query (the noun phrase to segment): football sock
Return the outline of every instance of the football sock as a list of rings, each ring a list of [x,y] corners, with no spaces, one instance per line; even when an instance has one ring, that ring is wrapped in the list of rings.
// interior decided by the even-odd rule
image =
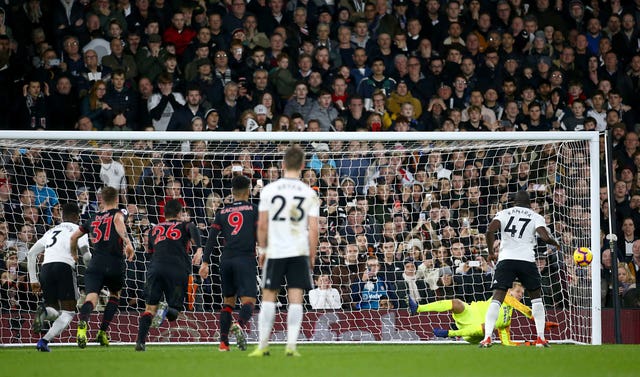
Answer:
[[[275,302],[263,301],[261,305],[261,309],[259,315],[259,348],[263,349],[267,347],[275,318]]]
[[[115,315],[118,309],[119,303],[119,299],[111,297],[109,300],[105,308],[103,315],[102,322],[100,326],[100,330],[107,331],[111,321]]]
[[[488,308],[485,318],[485,323],[484,321],[485,327],[484,338],[491,337],[493,333],[495,327],[495,323],[498,317],[501,304],[498,300],[492,300]]]
[[[287,323],[287,348],[290,350],[295,350],[296,348],[297,340],[299,335],[303,317],[303,309],[301,304],[288,304]]]
[[[53,323],[48,331],[43,338],[47,341],[51,340],[57,336],[69,325],[72,320],[75,313],[70,311],[62,310],[59,315]]]
[[[150,326],[154,315],[147,311],[144,311],[139,318],[139,323],[137,343],[146,343],[146,341]]]
[[[220,341],[228,344],[229,340],[228,339],[228,335],[232,320],[232,307],[228,305],[224,305],[220,313]]]
[[[56,319],[60,316],[60,312],[54,308],[50,307],[46,307],[46,319],[50,321],[52,321]]]
[[[80,307],[79,319],[82,321],[88,322],[89,320],[90,315],[94,308],[93,302],[87,301],[82,305],[81,309]]]
[[[452,300],[440,300],[442,301],[437,301],[430,303],[418,306],[417,312],[444,312],[452,310]]]
[[[238,322],[241,327],[245,328],[250,320],[253,313],[254,305],[253,303],[249,302],[248,303],[244,303],[241,305]]]
[[[542,338],[540,339],[545,339],[544,335],[545,323],[545,311],[544,306],[542,302],[542,298],[531,299],[532,307],[532,313],[534,320],[536,329],[537,337]]]

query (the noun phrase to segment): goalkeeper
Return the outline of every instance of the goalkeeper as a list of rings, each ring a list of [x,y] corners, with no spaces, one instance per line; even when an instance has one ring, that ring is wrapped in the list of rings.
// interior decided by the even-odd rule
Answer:
[[[484,339],[484,322],[486,313],[492,298],[484,301],[475,301],[469,304],[457,299],[437,301],[419,306],[413,299],[409,298],[409,307],[412,315],[424,312],[444,312],[451,311],[457,330],[448,330],[440,328],[434,328],[433,333],[438,337],[461,337],[469,343],[477,344]],[[502,344],[508,346],[528,345],[528,342],[513,342],[510,337],[510,327],[513,310],[517,310],[528,318],[532,319],[532,309],[521,303],[524,293],[524,287],[518,282],[514,282],[501,306],[498,318],[495,325]],[[557,327],[557,323],[547,321],[546,328]]]

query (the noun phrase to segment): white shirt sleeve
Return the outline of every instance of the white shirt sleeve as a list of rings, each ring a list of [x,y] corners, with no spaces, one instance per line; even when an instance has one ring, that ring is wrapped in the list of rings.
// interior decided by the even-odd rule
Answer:
[[[42,253],[45,250],[45,246],[43,240],[45,238],[41,238],[32,246],[28,252],[27,257],[28,267],[28,271],[30,283],[35,283],[39,282],[36,271],[37,259],[38,255]]]

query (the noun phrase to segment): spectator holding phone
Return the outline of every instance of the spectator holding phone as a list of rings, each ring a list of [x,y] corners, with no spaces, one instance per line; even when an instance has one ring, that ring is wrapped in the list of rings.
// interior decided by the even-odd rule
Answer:
[[[376,257],[369,257],[366,262],[366,270],[361,274],[360,279],[352,284],[352,299],[355,304],[355,309],[380,309],[382,302],[387,300],[387,286],[383,277],[379,273],[380,268],[378,260]]]

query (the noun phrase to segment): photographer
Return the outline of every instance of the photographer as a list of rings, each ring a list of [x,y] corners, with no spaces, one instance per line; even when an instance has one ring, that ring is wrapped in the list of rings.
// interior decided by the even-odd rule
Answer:
[[[376,257],[369,257],[366,262],[366,269],[362,274],[359,281],[352,283],[352,299],[356,304],[356,309],[379,309],[388,306],[387,286],[382,275],[379,274],[380,266]]]
[[[339,193],[337,188],[328,188],[324,196],[322,205],[320,209],[320,216],[326,218],[329,229],[334,230],[341,231],[346,222],[347,214],[344,207],[339,206]]]
[[[50,87],[54,87],[58,78],[65,74],[67,69],[66,63],[62,62],[53,48],[48,48],[41,52],[41,66],[37,67],[34,73],[34,78],[44,84],[46,84]]]
[[[464,244],[457,242],[452,245],[453,261],[455,269],[454,278],[454,284],[458,296],[464,297],[465,302],[487,300],[490,295],[490,290],[492,275],[492,271],[485,258],[479,255],[466,254]]]

